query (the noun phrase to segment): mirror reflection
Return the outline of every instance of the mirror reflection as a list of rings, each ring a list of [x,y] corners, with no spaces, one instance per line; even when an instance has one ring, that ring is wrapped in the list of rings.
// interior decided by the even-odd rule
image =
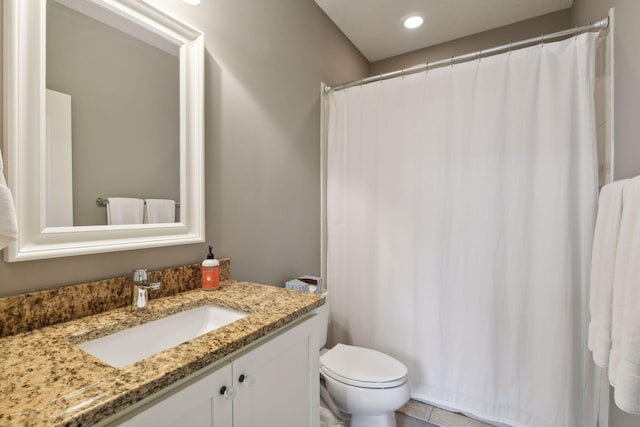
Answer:
[[[46,224],[50,227],[142,223],[179,222],[180,178],[180,73],[178,48],[158,36],[115,15],[81,0],[48,0],[46,21],[47,153],[47,215]]]

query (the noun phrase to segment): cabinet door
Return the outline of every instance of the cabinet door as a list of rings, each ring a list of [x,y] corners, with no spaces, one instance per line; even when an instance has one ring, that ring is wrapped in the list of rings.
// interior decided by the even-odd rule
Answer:
[[[237,392],[233,407],[234,427],[316,427],[319,423],[318,407],[319,403],[319,389],[318,354],[313,322],[307,321],[261,345],[233,362],[234,386]]]
[[[226,397],[234,397],[229,394],[223,395],[219,392],[224,387],[230,388],[232,380],[232,365],[228,364],[185,387],[177,392],[170,392],[147,405],[134,415],[129,417],[119,425],[130,427],[186,427],[232,427],[232,401]]]

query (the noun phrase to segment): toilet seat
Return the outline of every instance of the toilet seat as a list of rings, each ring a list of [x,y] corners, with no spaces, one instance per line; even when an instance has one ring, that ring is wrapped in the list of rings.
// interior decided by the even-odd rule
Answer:
[[[400,386],[406,382],[408,370],[405,365],[390,356],[375,350],[360,347],[338,344],[333,348],[320,357],[321,365],[320,369],[323,374],[345,384],[357,387],[379,389],[390,388]]]

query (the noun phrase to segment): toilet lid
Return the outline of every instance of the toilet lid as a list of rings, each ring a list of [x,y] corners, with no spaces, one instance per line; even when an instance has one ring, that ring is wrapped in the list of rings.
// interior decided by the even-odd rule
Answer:
[[[393,358],[383,353],[370,349],[342,344],[338,344],[332,349],[326,352],[320,359],[322,373],[338,381],[351,385],[368,388],[387,388],[399,386],[406,382],[408,370],[405,365]]]

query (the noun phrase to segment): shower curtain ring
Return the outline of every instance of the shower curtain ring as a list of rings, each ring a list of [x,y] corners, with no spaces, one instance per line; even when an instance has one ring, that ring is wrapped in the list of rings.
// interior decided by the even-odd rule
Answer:
[[[452,56],[450,60],[450,67],[453,67],[454,61],[454,56]]]
[[[429,65],[429,61],[426,61],[425,64],[425,73],[428,73]]]
[[[383,79],[383,75],[381,72],[378,77],[380,84],[381,84]]]
[[[544,48],[544,39],[545,35],[543,34],[542,33],[540,37],[541,41],[541,47]]]

